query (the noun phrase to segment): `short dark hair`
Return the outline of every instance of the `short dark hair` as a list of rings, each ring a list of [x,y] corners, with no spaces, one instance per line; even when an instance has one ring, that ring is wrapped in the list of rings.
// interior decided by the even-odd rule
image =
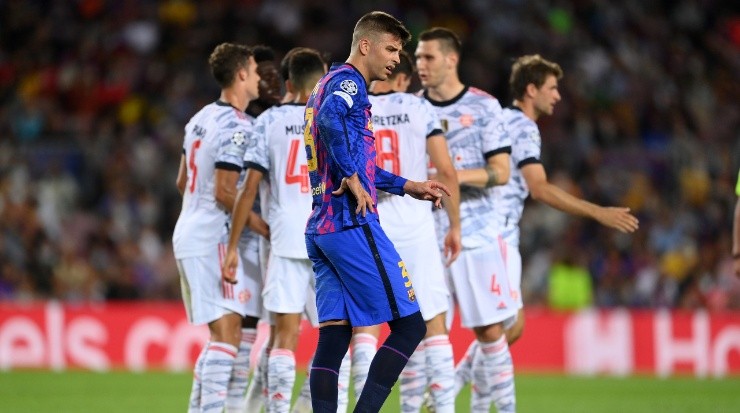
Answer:
[[[361,38],[378,34],[388,33],[398,38],[404,46],[411,38],[411,34],[399,20],[387,13],[379,11],[373,11],[362,16],[357,22],[353,32],[352,45],[353,47],[357,45]]]
[[[304,51],[312,51],[313,49],[305,47],[294,47],[287,52],[282,59],[280,63],[280,74],[283,81],[287,81],[290,77],[290,60],[294,54]]]
[[[252,47],[252,51],[254,58],[255,62],[258,64],[262,62],[273,61],[275,60],[275,54],[274,50],[270,47],[265,45],[257,45]]]
[[[462,52],[462,44],[456,33],[449,29],[441,27],[435,27],[422,32],[419,36],[419,41],[427,41],[436,40],[440,41],[440,47],[445,52],[454,52],[460,56]]]
[[[398,75],[402,73],[410,77],[415,73],[415,67],[413,61],[409,53],[405,50],[401,50],[399,54],[400,59],[400,63],[396,65],[389,77],[390,79],[394,79]]]
[[[525,55],[516,59],[512,66],[512,70],[509,81],[510,90],[512,95],[515,100],[520,100],[524,97],[528,85],[533,83],[536,88],[540,88],[545,82],[548,76],[552,75],[559,79],[563,77],[563,72],[560,66],[556,63],[547,60],[543,58],[538,54],[532,55]]]
[[[319,77],[325,73],[325,63],[320,53],[314,49],[306,48],[301,48],[303,49],[293,52],[289,60],[289,78],[293,84],[298,89],[304,89],[308,86],[314,86],[307,83],[314,83]]]
[[[208,61],[212,75],[221,87],[224,88],[231,86],[234,80],[237,71],[248,66],[250,57],[253,56],[251,49],[245,45],[230,43],[222,43],[215,47],[210,56]]]

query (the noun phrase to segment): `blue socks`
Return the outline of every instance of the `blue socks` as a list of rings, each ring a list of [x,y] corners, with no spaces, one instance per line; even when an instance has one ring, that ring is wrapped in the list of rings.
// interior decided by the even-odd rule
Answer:
[[[379,411],[387,398],[394,384],[413,353],[426,334],[426,326],[420,312],[415,313],[389,322],[391,333],[378,350],[370,366],[366,383],[354,411],[362,413],[374,413]]]
[[[330,325],[319,328],[318,344],[309,376],[312,405],[314,413],[336,413],[337,409],[338,387],[338,378],[342,360],[348,349],[352,334],[352,327],[348,325]]]

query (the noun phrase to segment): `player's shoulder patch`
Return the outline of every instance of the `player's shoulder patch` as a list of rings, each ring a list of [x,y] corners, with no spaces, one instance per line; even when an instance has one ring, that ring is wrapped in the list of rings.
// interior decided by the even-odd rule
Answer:
[[[351,79],[346,79],[342,81],[341,80],[340,86],[341,90],[352,96],[356,95],[359,89],[355,81]]]

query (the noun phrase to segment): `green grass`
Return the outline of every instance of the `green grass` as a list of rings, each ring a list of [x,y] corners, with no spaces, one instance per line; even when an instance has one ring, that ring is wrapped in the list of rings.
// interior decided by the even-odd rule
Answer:
[[[716,412],[740,412],[740,378],[698,380],[688,377],[661,379],[649,377],[609,378],[599,377],[593,378],[550,375],[521,374],[516,377],[518,412],[576,413],[580,412],[619,413],[689,412],[693,413]],[[188,373],[128,373],[124,372],[96,373],[79,371],[58,373],[37,371],[0,372],[0,411],[9,413],[22,412],[46,413],[83,412],[125,413],[134,412],[185,412],[191,377]],[[469,412],[469,390],[465,389],[457,399],[457,412]],[[399,412],[397,387],[384,406],[383,412]],[[297,379],[297,389],[303,380],[302,376]]]

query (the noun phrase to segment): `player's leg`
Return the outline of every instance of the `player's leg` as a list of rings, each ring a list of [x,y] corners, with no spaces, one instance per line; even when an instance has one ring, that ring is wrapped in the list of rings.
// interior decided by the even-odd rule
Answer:
[[[250,412],[259,412],[267,403],[267,376],[269,357],[274,341],[274,322],[270,321],[271,315],[265,315],[262,322],[270,323],[270,331],[268,339],[264,341],[259,351],[256,362],[256,366],[253,372],[252,378],[247,389],[245,397],[245,411]]]
[[[262,302],[261,298],[262,282],[261,270],[259,265],[258,242],[256,235],[240,239],[239,248],[240,268],[236,269],[243,274],[243,278],[238,279],[239,286],[237,299],[244,307],[244,311],[246,315],[242,321],[241,330],[241,338],[232,376],[228,386],[228,391],[226,405],[226,413],[242,413],[246,408],[246,393],[249,382],[250,364],[250,356],[257,334],[256,328],[262,311]]]
[[[223,411],[226,401],[227,387],[233,371],[233,367],[241,337],[241,320],[244,315],[244,307],[238,303],[233,285],[224,283],[221,278],[220,257],[221,247],[219,246],[209,255],[178,260],[178,266],[181,276],[183,297],[189,321],[195,325],[208,324],[210,335],[210,341],[203,356],[203,363],[200,375],[200,407],[202,411]]]
[[[373,222],[342,232],[342,240],[332,237],[321,240],[321,246],[335,267],[339,269],[342,285],[356,294],[346,293],[345,300],[348,314],[354,326],[375,325],[388,320],[391,331],[389,336],[377,352],[369,368],[367,380],[357,403],[355,411],[359,412],[379,410],[407,362],[427,331],[417,303],[415,293],[404,264],[391,242],[382,230],[378,222]],[[356,246],[348,250],[347,245]],[[346,254],[351,250],[352,254]]]
[[[353,337],[351,343],[351,375],[354,385],[355,397],[359,398],[366,381],[371,362],[377,351],[377,345],[380,332],[380,326],[376,325],[375,326],[357,327],[353,328]]]
[[[337,235],[341,237],[342,232],[322,235],[306,234],[306,241],[307,251],[313,265],[316,283],[316,299],[318,316],[320,324],[317,347],[311,367],[309,376],[313,411],[317,413],[329,412],[333,413],[337,412],[338,388],[338,380],[342,359],[348,348],[352,332],[345,303],[345,293],[338,274],[330,261],[318,244],[320,238]]]
[[[191,388],[190,400],[188,409],[188,413],[200,413],[201,395],[202,382],[201,381],[203,365],[209,342],[206,342],[201,351],[196,361],[193,373],[193,382]]]
[[[427,335],[423,342],[424,348],[426,371],[426,375],[436,412],[441,413],[454,413],[455,407],[454,378],[454,359],[453,352],[445,322],[445,313],[441,313],[427,321]]]
[[[494,403],[500,413],[514,411],[515,407],[513,364],[506,339],[504,322],[513,322],[517,311],[517,306],[511,295],[511,291],[503,259],[505,255],[505,244],[502,240],[501,244],[491,248],[481,248],[463,251],[457,261],[452,264],[450,269],[459,303],[463,327],[473,328],[479,346],[473,357],[472,366],[472,376],[473,390],[471,400],[471,411],[488,412],[490,404]]]
[[[349,388],[350,382],[351,360],[350,352],[348,349],[343,357],[341,362],[338,379],[338,402],[337,413],[344,413],[347,411],[349,403]]]
[[[275,317],[275,341],[269,356],[267,377],[268,389],[268,406],[267,411],[284,413],[289,411],[296,371],[295,352],[297,344],[301,315],[300,313],[277,313]]]

